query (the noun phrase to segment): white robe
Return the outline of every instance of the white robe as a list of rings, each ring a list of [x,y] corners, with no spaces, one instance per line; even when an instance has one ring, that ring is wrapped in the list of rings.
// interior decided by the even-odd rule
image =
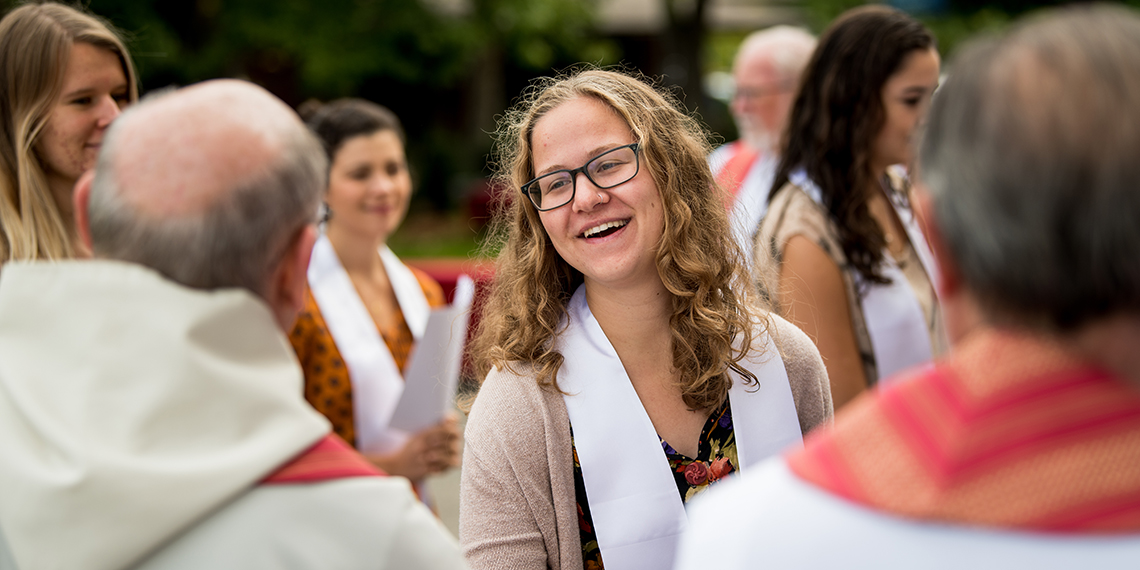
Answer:
[[[285,337],[265,303],[243,290],[198,291],[179,286],[138,265],[107,261],[8,263],[0,286],[0,540],[0,569],[238,568],[461,568],[457,544],[412,494],[406,481],[395,478],[363,477],[308,484],[258,485],[259,481],[330,432],[329,423],[303,400],[301,369]]]
[[[918,521],[880,512],[835,496],[794,476],[782,458],[774,458],[758,468],[695,499],[690,507],[690,526],[681,543],[675,568],[681,570],[707,566],[714,558],[717,570],[740,570],[756,568],[849,569],[1000,570],[1023,568],[1037,570],[1135,568],[1140,560],[1140,537],[1075,535],[1009,531]]]
[[[753,240],[768,206],[768,199],[779,161],[779,156],[773,151],[763,151],[753,162],[742,181],[730,211],[731,229],[734,237],[745,256],[745,263],[752,265]],[[731,158],[735,144],[726,144],[713,151],[708,161],[715,177]]]

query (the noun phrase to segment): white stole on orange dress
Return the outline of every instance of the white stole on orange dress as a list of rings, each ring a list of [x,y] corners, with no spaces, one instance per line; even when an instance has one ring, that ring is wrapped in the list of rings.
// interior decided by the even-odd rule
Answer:
[[[323,235],[315,243],[308,271],[308,279],[311,290],[346,366],[352,386],[357,449],[364,453],[386,454],[400,449],[407,440],[408,433],[389,427],[390,419],[404,389],[403,378],[387,346],[327,237]],[[430,306],[414,274],[385,246],[379,252],[406,323],[417,341],[422,337],[430,312]]]

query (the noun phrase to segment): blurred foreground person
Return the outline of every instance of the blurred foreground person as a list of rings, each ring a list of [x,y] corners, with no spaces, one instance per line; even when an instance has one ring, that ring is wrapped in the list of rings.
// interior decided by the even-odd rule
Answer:
[[[933,104],[919,162],[926,191],[919,192],[941,272],[940,287],[956,349],[948,359],[900,384],[863,397],[838,416],[835,426],[808,441],[806,449],[763,466],[757,474],[695,506],[678,568],[693,568],[716,550],[720,569],[754,568],[760,563],[783,568],[1134,568],[1140,558],[1140,252],[1140,128],[1140,14],[1122,7],[1100,7],[1057,12],[963,51]]]
[[[423,493],[421,483],[426,476],[458,465],[458,430],[454,416],[414,434],[391,428],[389,422],[403,389],[403,372],[416,339],[423,335],[431,308],[446,304],[442,287],[424,272],[406,266],[385,244],[406,216],[413,188],[404,148],[404,132],[396,116],[386,108],[362,99],[340,99],[314,108],[305,121],[322,142],[329,160],[328,183],[324,195],[330,214],[314,247],[308,273],[309,291],[289,338],[305,372],[305,398],[333,424],[333,430],[388,474],[406,477]]]
[[[738,242],[750,262],[753,236],[766,209],[768,196],[778,161],[778,147],[802,73],[816,45],[816,39],[805,30],[789,26],[775,26],[749,35],[738,49],[733,65],[734,95],[730,106],[739,134],[739,140],[722,146],[710,155],[709,161],[718,182],[733,197],[730,220]]]
[[[611,71],[586,70],[565,77],[544,79],[504,118],[500,131],[500,179],[522,194],[495,220],[509,235],[496,261],[494,281],[473,346],[477,369],[486,375],[467,422],[461,489],[460,539],[470,564],[479,569],[670,568],[687,516],[683,504],[727,477],[803,441],[800,435],[831,418],[831,404],[822,362],[807,337],[784,320],[753,306],[751,285],[728,229],[727,216],[707,163],[706,132],[672,99],[635,77]]]
[[[9,12],[0,23],[0,130],[0,264],[10,260],[63,259],[85,254],[75,231],[72,192],[78,177],[93,166],[107,127],[138,96],[136,76],[128,51],[119,37],[104,21],[79,9],[52,2],[26,4]]]
[[[772,304],[815,342],[828,369],[836,411],[869,387],[903,369],[929,362],[944,350],[945,334],[932,278],[933,264],[926,241],[911,207],[910,189],[904,166],[912,163],[912,137],[938,84],[940,59],[928,28],[899,10],[874,4],[846,11],[823,33],[807,67],[789,119],[786,143],[773,184],[769,208],[758,230],[753,252]]]
[[[301,397],[301,373],[284,334],[301,305],[326,163],[319,144],[287,106],[260,88],[239,81],[216,81],[165,94],[132,108],[110,129],[94,174],[82,177],[75,192],[78,234],[93,250],[96,261],[9,263],[0,292],[0,557],[0,567],[37,568],[461,568],[457,545],[401,478],[385,477],[330,432],[329,424]]]

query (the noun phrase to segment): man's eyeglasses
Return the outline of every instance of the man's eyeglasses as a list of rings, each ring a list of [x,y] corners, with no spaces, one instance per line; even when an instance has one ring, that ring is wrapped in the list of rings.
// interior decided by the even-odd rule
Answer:
[[[573,200],[575,192],[577,175],[582,172],[598,189],[609,189],[624,183],[636,176],[639,170],[639,143],[634,143],[614,148],[597,155],[581,167],[567,170],[559,170],[545,174],[522,185],[521,190],[530,200],[538,211],[546,211],[558,208]]]

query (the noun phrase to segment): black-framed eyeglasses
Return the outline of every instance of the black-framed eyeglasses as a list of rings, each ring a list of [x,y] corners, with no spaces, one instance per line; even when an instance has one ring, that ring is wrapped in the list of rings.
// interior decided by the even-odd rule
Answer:
[[[639,143],[633,143],[608,150],[592,158],[584,165],[578,168],[551,172],[536,178],[522,185],[521,190],[527,196],[538,211],[549,211],[560,207],[572,201],[575,195],[577,174],[582,173],[599,189],[609,189],[629,181],[639,173]]]

